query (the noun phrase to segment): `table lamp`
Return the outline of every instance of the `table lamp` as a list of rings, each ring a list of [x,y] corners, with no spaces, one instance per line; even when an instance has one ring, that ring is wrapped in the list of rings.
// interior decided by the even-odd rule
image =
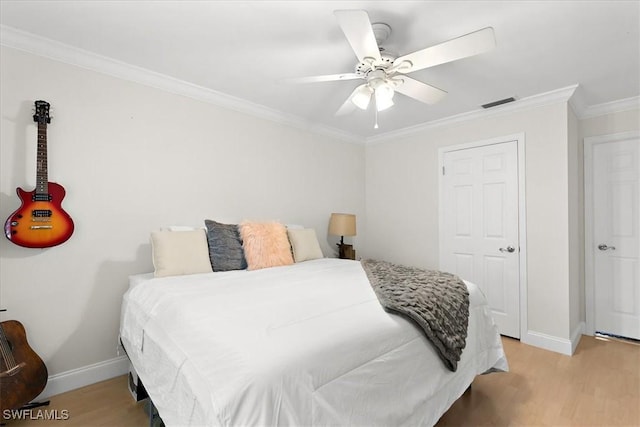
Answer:
[[[332,213],[329,224],[329,234],[332,235],[340,236],[340,243],[337,244],[339,248],[339,258],[344,259],[355,259],[355,252],[352,245],[348,245],[344,244],[344,236],[356,236],[356,217],[354,214],[338,213]]]

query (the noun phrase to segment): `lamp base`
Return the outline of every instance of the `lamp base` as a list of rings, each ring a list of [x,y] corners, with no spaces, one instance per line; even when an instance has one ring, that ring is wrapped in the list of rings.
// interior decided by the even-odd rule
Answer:
[[[339,258],[342,259],[348,259],[355,260],[356,252],[353,248],[353,245],[345,244],[338,244],[339,250]]]

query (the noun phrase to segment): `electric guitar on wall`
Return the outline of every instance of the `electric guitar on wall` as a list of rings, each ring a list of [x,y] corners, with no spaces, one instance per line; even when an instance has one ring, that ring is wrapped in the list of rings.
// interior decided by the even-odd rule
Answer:
[[[16,191],[22,203],[19,209],[9,216],[5,224],[5,235],[12,242],[20,246],[31,248],[44,248],[58,245],[68,240],[74,231],[74,224],[71,218],[63,209],[61,205],[66,190],[59,184],[52,182],[48,182],[47,157],[47,125],[51,120],[49,113],[50,103],[38,99],[35,103],[35,112],[33,119],[38,124],[37,149],[36,189],[29,192],[18,187]]]

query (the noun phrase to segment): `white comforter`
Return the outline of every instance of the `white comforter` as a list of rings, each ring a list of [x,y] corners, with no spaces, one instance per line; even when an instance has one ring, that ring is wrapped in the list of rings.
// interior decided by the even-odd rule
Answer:
[[[466,389],[476,375],[486,371],[508,369],[501,342],[484,297],[475,285],[470,284],[470,318],[467,343],[456,373],[447,369],[423,334],[410,322],[381,308],[359,262],[334,259],[321,259],[288,266],[252,271],[238,271],[163,278],[133,277],[132,285],[123,298],[121,337],[130,359],[167,426],[270,425],[316,426],[321,425],[432,425]]]

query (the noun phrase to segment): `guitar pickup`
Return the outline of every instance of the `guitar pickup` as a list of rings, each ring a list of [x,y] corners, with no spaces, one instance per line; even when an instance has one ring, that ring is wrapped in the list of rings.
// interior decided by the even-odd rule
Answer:
[[[47,217],[51,217],[52,215],[52,210],[38,209],[32,211],[32,217],[40,218]]]
[[[51,229],[54,227],[49,225],[50,226],[30,226],[30,229],[34,230],[43,229]]]
[[[52,195],[47,193],[40,193],[38,194],[33,194],[32,199],[32,201],[36,202],[37,201],[44,201],[48,202],[52,201]]]

